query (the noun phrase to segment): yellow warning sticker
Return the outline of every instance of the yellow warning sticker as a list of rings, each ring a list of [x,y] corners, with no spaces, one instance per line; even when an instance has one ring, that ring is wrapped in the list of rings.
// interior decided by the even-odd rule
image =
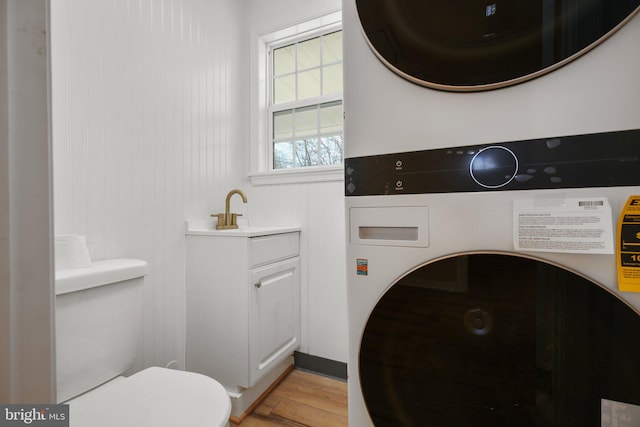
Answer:
[[[617,228],[617,235],[618,239],[617,250],[617,261],[618,287],[621,291],[636,292],[640,292],[640,196],[637,195],[629,197],[620,215]]]

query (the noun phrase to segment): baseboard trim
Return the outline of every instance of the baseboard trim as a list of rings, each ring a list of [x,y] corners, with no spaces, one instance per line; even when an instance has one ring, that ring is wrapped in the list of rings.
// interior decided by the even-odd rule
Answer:
[[[294,354],[294,362],[296,369],[310,372],[341,380],[346,381],[347,379],[347,364],[345,363],[296,351]]]

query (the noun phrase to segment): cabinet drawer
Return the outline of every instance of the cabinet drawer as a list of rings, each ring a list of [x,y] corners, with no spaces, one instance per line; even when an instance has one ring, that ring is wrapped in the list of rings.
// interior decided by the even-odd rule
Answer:
[[[299,255],[299,232],[284,233],[250,238],[250,268],[293,257]]]

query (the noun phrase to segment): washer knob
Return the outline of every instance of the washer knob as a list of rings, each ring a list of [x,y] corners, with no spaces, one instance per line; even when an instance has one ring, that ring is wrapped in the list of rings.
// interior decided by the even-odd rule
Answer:
[[[515,154],[507,148],[502,146],[489,146],[479,151],[472,159],[470,163],[470,174],[474,181],[479,185],[486,188],[493,189],[502,187],[506,185],[514,179],[518,170],[518,160]]]

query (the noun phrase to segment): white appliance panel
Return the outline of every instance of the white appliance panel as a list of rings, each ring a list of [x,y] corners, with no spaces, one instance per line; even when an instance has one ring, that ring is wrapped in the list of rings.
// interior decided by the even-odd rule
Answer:
[[[640,56],[636,41],[640,39],[640,16],[636,16],[618,31],[596,48],[560,69],[531,81],[507,88],[477,93],[453,93],[423,88],[399,77],[384,66],[369,49],[358,20],[353,0],[345,0],[343,4],[345,64],[345,157],[352,157],[482,143],[507,141],[638,128],[640,124]]]
[[[396,75],[378,60],[369,47],[362,33],[354,0],[343,0],[343,19],[345,58],[345,158],[350,158],[481,144],[498,144],[506,142],[634,129],[640,128],[640,53],[636,45],[640,37],[640,16],[636,16],[604,42],[576,60],[544,76],[507,88],[471,93],[444,92],[419,86]],[[561,267],[605,288],[637,312],[640,307],[640,294],[618,292],[616,285],[615,255],[537,252],[533,253],[514,253],[512,224],[513,202],[519,198],[535,198],[606,197],[612,208],[612,218],[615,222],[628,195],[640,194],[640,186],[541,190],[466,192],[454,193],[352,196],[346,198],[348,299],[349,309],[349,409],[350,425],[361,427],[374,425],[368,413],[360,385],[359,371],[360,345],[370,315],[387,291],[401,278],[425,265],[456,254],[491,253],[523,256]],[[427,224],[428,245],[377,244],[359,238],[358,223],[367,209],[377,208],[393,212],[404,207],[428,213]],[[406,227],[401,215],[390,215],[378,222],[389,229]]]

